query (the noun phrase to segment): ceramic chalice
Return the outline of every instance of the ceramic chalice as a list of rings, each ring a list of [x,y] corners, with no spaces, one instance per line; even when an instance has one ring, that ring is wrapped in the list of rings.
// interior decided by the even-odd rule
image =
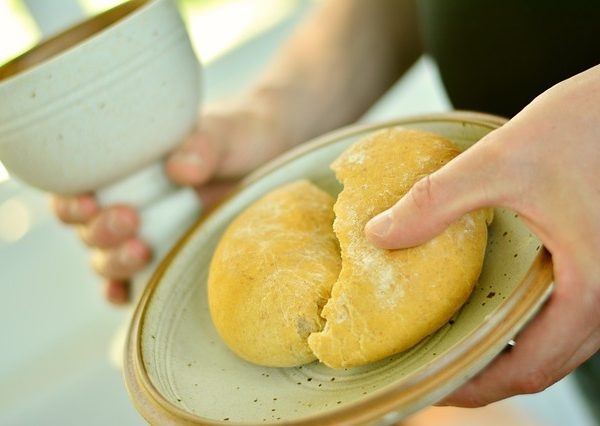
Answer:
[[[158,259],[199,214],[200,205],[192,189],[175,187],[163,173],[162,158],[191,131],[197,120],[200,96],[200,66],[190,44],[186,29],[173,0],[132,0],[79,24],[43,42],[0,68],[0,159],[13,176],[39,189],[65,195],[94,192],[102,205],[124,203],[138,207],[142,217],[141,237],[150,243]]]

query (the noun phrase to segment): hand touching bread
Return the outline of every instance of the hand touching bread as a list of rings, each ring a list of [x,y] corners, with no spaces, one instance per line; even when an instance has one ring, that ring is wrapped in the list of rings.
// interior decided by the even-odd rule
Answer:
[[[555,291],[544,309],[519,337],[513,350],[501,356],[486,370],[461,389],[446,399],[445,403],[462,406],[480,406],[512,395],[541,391],[566,375],[596,352],[600,346],[600,265],[597,255],[600,251],[600,79],[600,65],[557,85],[541,95],[503,127],[491,133],[471,148],[434,173],[420,181],[391,208],[375,217],[366,225],[366,235],[375,245],[392,249],[417,245],[429,240],[466,212],[489,206],[503,206],[516,211],[552,254],[555,280]]]

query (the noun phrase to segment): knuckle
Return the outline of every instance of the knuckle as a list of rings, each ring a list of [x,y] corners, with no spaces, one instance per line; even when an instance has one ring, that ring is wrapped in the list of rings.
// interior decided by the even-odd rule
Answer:
[[[553,383],[550,377],[544,370],[537,369],[529,372],[521,377],[513,384],[512,389],[515,394],[531,394],[540,392],[544,390]]]
[[[73,209],[72,205],[73,201],[69,199],[58,197],[54,197],[52,203],[52,207],[55,214],[63,223],[68,224],[73,224],[78,222],[78,218],[73,213]]]
[[[486,393],[478,382],[476,377],[465,384],[447,398],[451,405],[466,408],[476,408],[488,405],[491,401],[486,397]]]
[[[481,173],[476,176],[480,186],[489,201],[517,210],[521,209],[531,202],[531,195],[537,194],[532,185],[535,177],[539,172],[541,163],[530,151],[530,143],[526,144],[528,151],[523,148],[523,139],[522,135],[509,128],[501,128],[491,133],[484,144],[480,145],[477,153],[482,165]]]
[[[425,210],[431,207],[432,204],[435,204],[436,200],[436,195],[435,191],[436,181],[433,175],[429,174],[418,181],[412,188],[409,193],[412,201],[416,208],[420,210]]]
[[[55,195],[51,199],[51,207],[57,217],[63,222],[67,224],[82,224],[89,220],[95,212],[96,208],[94,202],[89,197],[81,196],[66,197]]]
[[[96,249],[92,251],[91,260],[91,265],[93,270],[102,277],[110,279],[121,279],[128,278],[129,274],[128,265],[123,263],[122,258],[118,250],[108,250]]]
[[[134,266],[124,253],[122,249],[112,251],[110,256],[109,265],[109,270],[110,278],[119,279],[124,279],[128,277],[133,272]]]
[[[104,217],[102,217],[95,221],[91,227],[90,232],[92,238],[94,243],[98,246],[102,248],[109,248],[114,245],[114,241],[115,239],[110,231],[110,230]]]
[[[106,239],[105,233],[102,228],[97,221],[94,221],[89,224],[80,227],[81,231],[80,234],[82,238],[88,246],[92,247],[103,248],[108,248],[108,245],[106,243],[107,237]]]
[[[85,235],[88,245],[107,249],[116,247],[132,236],[137,230],[137,224],[132,221],[124,222],[121,218],[121,212],[114,210],[108,210],[103,212],[95,218],[88,224],[84,228],[83,234]]]
[[[464,408],[477,408],[485,406],[489,404],[489,402],[484,400],[481,396],[471,393],[471,394],[464,396],[462,400],[461,401],[460,406]]]

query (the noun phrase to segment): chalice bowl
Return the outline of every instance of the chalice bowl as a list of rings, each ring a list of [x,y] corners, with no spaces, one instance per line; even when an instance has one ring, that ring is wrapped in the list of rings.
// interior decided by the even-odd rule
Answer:
[[[199,215],[200,205],[193,189],[174,186],[163,172],[163,157],[195,127],[199,111],[201,67],[192,49],[185,26],[173,0],[131,0],[80,23],[44,41],[0,68],[0,159],[13,177],[41,190],[63,195],[94,193],[102,207],[117,203],[132,205],[140,211],[142,224],[139,234],[153,249],[155,259],[159,259]]]

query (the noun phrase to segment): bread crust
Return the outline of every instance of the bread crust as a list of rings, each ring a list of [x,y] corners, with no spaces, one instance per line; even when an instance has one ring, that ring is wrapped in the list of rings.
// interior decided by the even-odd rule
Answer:
[[[334,230],[341,246],[342,269],[331,295],[321,314],[327,321],[324,329],[309,336],[308,343],[317,358],[330,367],[352,367],[372,362],[407,349],[444,325],[463,304],[471,293],[481,271],[487,239],[487,222],[489,211],[481,210],[468,214],[450,225],[443,233],[421,246],[393,251],[377,248],[367,241],[363,229],[370,218],[392,206],[400,198],[421,178],[435,171],[460,153],[459,149],[446,139],[434,134],[399,128],[389,128],[375,133],[356,143],[343,153],[332,165],[338,179],[344,186],[334,206],[335,215]]]
[[[337,241],[333,232],[333,197],[307,181],[298,181],[276,189],[251,205],[232,222],[222,237],[211,262],[208,283],[209,306],[213,322],[222,338],[233,351],[250,362],[273,367],[287,367],[305,364],[317,359],[306,343],[309,333],[323,329],[324,320],[320,316],[321,309],[329,297],[331,288],[340,271],[341,260]]]
[[[465,215],[432,240],[418,247],[393,251],[376,248],[365,239],[364,226],[373,216],[390,207],[420,179],[434,172],[461,152],[450,141],[435,134],[400,128],[389,128],[369,135],[346,150],[331,166],[344,188],[336,200],[306,180],[294,182],[274,190],[250,206],[233,221],[224,234],[212,259],[208,281],[209,305],[214,324],[226,344],[241,357],[253,363],[275,367],[287,367],[301,365],[318,359],[332,368],[352,367],[370,363],[408,349],[444,325],[469,297],[481,272],[487,240],[487,225],[491,220],[491,210],[480,210]]]

